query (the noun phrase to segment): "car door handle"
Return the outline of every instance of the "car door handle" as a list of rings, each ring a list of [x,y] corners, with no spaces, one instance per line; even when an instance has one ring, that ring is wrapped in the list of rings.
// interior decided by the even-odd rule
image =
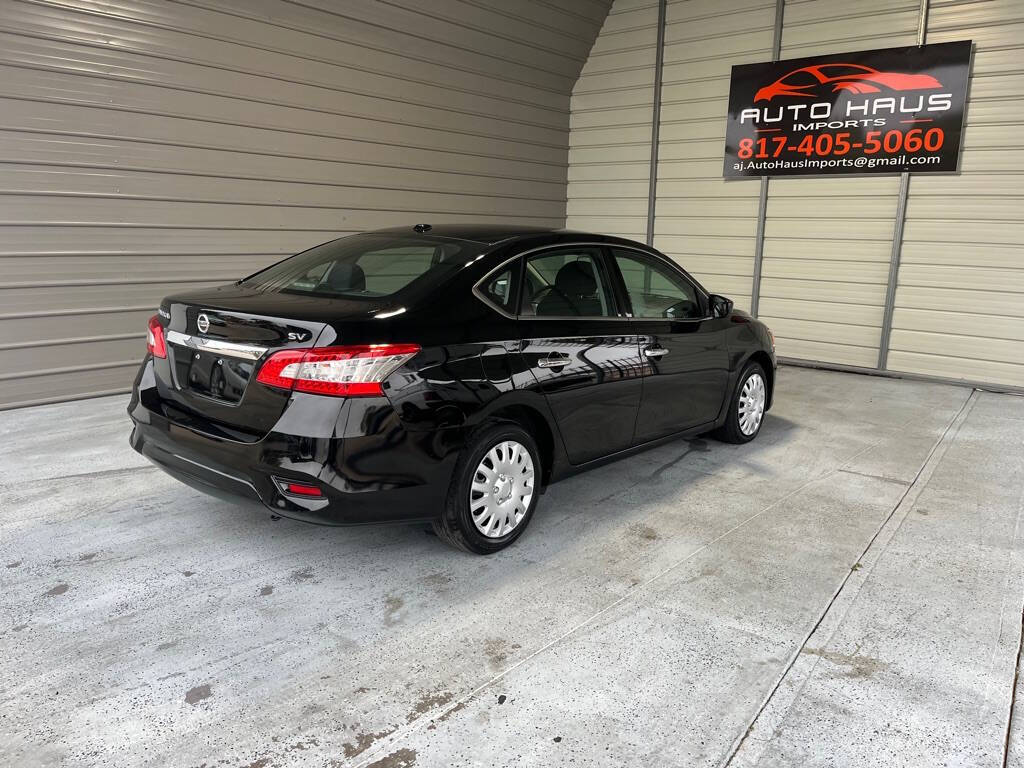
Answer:
[[[537,366],[543,368],[556,368],[563,367],[569,364],[570,360],[569,356],[567,354],[557,353],[551,353],[545,358],[538,359]]]
[[[644,354],[649,358],[659,358],[669,353],[669,350],[665,348],[659,347],[651,348],[653,347],[649,347],[644,349]]]

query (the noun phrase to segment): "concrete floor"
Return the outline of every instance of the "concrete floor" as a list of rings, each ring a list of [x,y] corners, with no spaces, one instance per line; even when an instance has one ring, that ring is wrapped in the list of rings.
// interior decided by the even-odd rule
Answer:
[[[515,547],[489,559],[459,554],[415,527],[330,529],[277,520],[202,496],[148,466],[129,450],[123,397],[0,413],[0,577],[0,764],[16,766],[506,766],[992,766],[1024,764],[1024,712],[1011,713],[1024,607],[1024,400],[947,386],[788,368],[780,372],[777,402],[756,442],[742,447],[701,440],[671,444],[551,487],[526,535]]]

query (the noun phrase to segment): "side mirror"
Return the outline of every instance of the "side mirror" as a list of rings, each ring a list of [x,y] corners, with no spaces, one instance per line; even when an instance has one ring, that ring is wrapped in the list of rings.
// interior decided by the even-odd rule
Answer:
[[[709,296],[709,300],[712,317],[717,318],[727,317],[732,312],[734,305],[734,301],[722,296],[713,294]]]

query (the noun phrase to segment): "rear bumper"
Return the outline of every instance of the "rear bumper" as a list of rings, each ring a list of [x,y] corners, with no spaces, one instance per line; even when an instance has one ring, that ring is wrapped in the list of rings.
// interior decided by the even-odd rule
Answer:
[[[459,436],[446,429],[440,432],[408,432],[384,399],[377,404],[374,420],[366,419],[366,402],[354,408],[349,401],[312,395],[298,398],[278,426],[300,423],[334,424],[325,431],[329,436],[314,437],[273,430],[254,443],[222,438],[176,422],[164,412],[156,392],[135,388],[128,410],[134,426],[130,439],[131,446],[167,474],[204,493],[233,502],[269,510],[274,514],[317,524],[346,525],[426,520],[440,516],[459,447]],[[298,496],[282,493],[282,481],[316,485],[324,495],[320,497]],[[348,421],[354,421],[359,430],[371,422],[373,434],[345,434]]]

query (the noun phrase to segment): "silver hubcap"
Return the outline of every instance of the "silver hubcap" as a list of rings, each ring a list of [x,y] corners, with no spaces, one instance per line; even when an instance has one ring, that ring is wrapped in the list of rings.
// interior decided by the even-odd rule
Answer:
[[[527,513],[534,491],[534,464],[532,456],[525,446],[515,441],[504,441],[492,447],[483,458],[475,471],[469,497],[471,515],[477,529],[485,536],[492,538],[505,536],[517,527]]]
[[[747,378],[740,393],[738,408],[738,420],[740,429],[744,435],[750,436],[756,433],[763,418],[766,400],[766,389],[763,377],[757,372]]]

